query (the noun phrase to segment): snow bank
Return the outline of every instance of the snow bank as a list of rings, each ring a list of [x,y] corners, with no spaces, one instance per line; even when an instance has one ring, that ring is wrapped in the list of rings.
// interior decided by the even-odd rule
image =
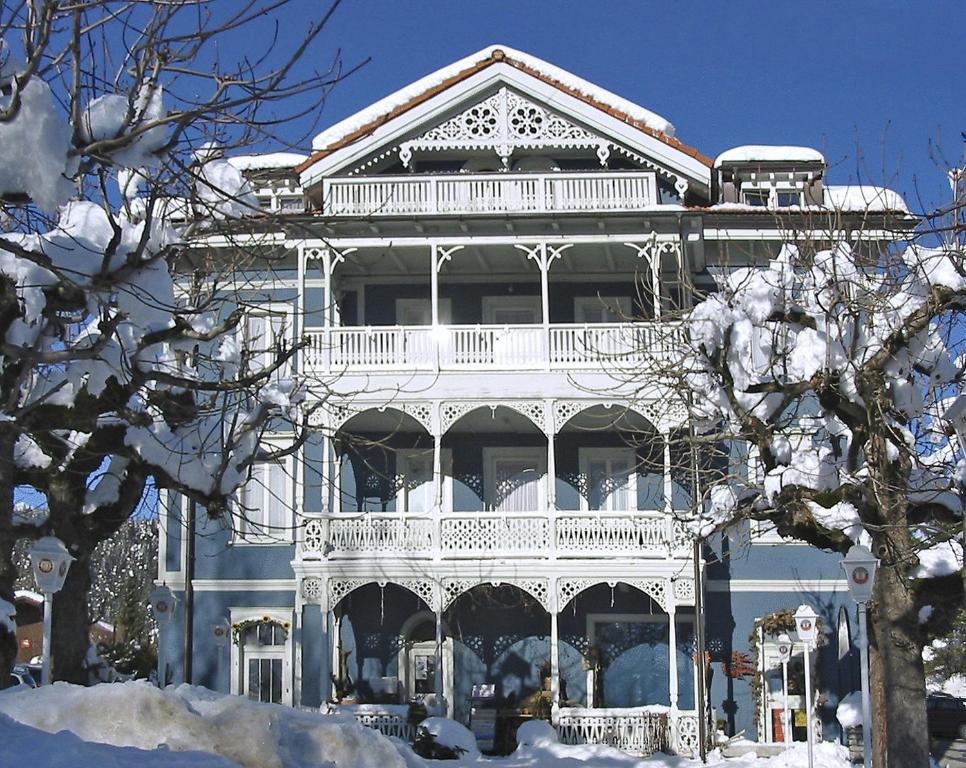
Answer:
[[[837,707],[836,712],[836,718],[843,729],[859,726],[863,723],[861,691],[855,691],[842,698]]]
[[[174,754],[166,749],[145,750],[129,747],[120,747],[83,741],[77,735],[66,730],[52,734],[20,724],[6,716],[0,714],[0,766],[24,766],[29,765],[33,768],[75,768],[79,766],[96,766],[100,768],[216,768],[237,768],[236,764],[216,755],[194,752],[181,752]],[[0,700],[9,695],[0,693]]]
[[[51,734],[67,729],[86,741],[143,749],[163,747],[174,752],[200,751],[218,755],[245,768],[403,768],[406,764],[394,745],[379,733],[345,718],[304,712],[277,705],[259,704],[237,696],[227,696],[191,686],[168,687],[164,692],[144,682],[127,682],[86,688],[59,683],[36,690],[0,695],[0,713]],[[132,758],[128,765],[145,766]],[[95,764],[76,760],[70,764]],[[0,761],[13,766],[21,763]]]
[[[824,156],[816,150],[807,147],[768,145],[743,145],[728,150],[718,155],[714,162],[715,168],[734,163],[759,162],[825,162]]]
[[[674,126],[669,121],[657,114],[534,56],[503,45],[492,45],[440,69],[381,99],[364,109],[331,126],[314,137],[312,147],[316,150],[324,149],[380,117],[403,105],[472,66],[491,57],[495,50],[500,49],[509,57],[574,90],[609,106],[654,130],[669,136],[674,136]]]

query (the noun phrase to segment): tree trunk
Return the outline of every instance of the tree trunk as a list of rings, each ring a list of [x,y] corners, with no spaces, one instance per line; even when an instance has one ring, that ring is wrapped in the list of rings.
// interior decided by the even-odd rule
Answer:
[[[15,438],[12,430],[0,429],[0,599],[14,605],[14,591],[17,575],[13,559],[13,551],[16,540],[13,525],[14,499],[14,482],[13,449]],[[8,631],[0,620],[0,689],[7,687],[11,680],[11,672],[15,663],[18,649],[16,635]]]
[[[86,665],[87,653],[90,645],[89,632],[90,623],[87,600],[91,582],[89,553],[83,550],[71,552],[77,559],[71,564],[63,589],[54,596],[52,618],[52,678],[82,685],[90,683]]]
[[[924,668],[921,655],[920,631],[915,600],[902,571],[908,565],[901,560],[895,564],[883,564],[876,580],[872,616],[874,647],[877,662],[873,667],[879,679],[873,679],[878,697],[884,704],[884,710],[877,713],[875,720],[888,723],[883,741],[887,753],[886,761],[881,760],[881,743],[879,768],[927,768],[929,764],[929,743],[926,717]]]

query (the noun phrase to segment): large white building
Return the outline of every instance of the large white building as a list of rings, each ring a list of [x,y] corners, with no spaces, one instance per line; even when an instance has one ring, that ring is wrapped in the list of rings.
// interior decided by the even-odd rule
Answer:
[[[469,723],[473,693],[491,693],[499,712],[497,746],[508,744],[516,722],[548,714],[568,741],[606,741],[642,753],[665,747],[690,755],[698,743],[694,544],[680,520],[692,507],[691,455],[679,438],[687,426],[685,406],[650,372],[685,341],[675,318],[733,266],[765,263],[784,239],[887,238],[906,218],[901,198],[883,189],[828,187],[821,153],[790,147],[741,147],[712,160],[677,139],[672,125],[656,114],[527,54],[494,45],[417,81],[317,135],[309,158],[275,155],[238,160],[270,209],[288,214],[275,239],[285,258],[247,284],[252,339],[303,338],[310,342],[293,364],[329,398],[315,415],[319,433],[285,463],[258,465],[240,501],[233,533],[199,517],[194,577],[194,681],[267,700],[314,706],[336,697],[358,703],[357,717],[391,732],[405,733],[406,703],[433,694],[450,716]],[[853,687],[844,591],[836,559],[756,529],[714,541],[701,550],[711,705],[724,728],[778,739],[771,637],[748,646],[755,619],[809,599],[845,641],[845,654],[818,663],[829,706]],[[181,500],[170,496],[160,578],[179,591],[186,587]],[[206,633],[220,617],[236,626],[236,639],[222,665]],[[172,631],[167,652],[177,679],[180,657]],[[756,673],[738,675],[742,653]],[[814,715],[834,729],[828,708]]]

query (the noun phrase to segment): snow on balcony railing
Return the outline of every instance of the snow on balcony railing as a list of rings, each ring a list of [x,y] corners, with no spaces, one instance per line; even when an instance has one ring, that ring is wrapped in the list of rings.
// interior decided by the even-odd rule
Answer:
[[[324,213],[331,216],[353,216],[439,214],[465,215],[495,213],[546,213],[576,211],[633,211],[658,204],[655,176],[649,172],[518,174],[462,174],[455,176],[411,177],[330,178],[323,182]]]
[[[680,347],[684,339],[682,328],[675,323],[554,324],[547,329],[541,325],[403,326],[334,328],[328,331],[312,330],[304,334],[310,343],[304,358],[308,369],[330,368],[339,371],[494,369],[505,370],[573,369],[611,364],[617,367],[664,359],[670,351]]]
[[[676,529],[672,518],[663,512],[445,512],[437,518],[380,513],[312,518],[305,525],[300,554],[303,559],[356,559],[376,556],[439,557],[444,559],[525,557],[574,559],[631,556],[665,557],[679,552]]]

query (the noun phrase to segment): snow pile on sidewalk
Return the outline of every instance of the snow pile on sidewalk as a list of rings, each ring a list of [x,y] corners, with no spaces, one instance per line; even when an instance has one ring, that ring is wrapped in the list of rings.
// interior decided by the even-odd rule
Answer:
[[[162,691],[143,682],[128,682],[87,688],[61,683],[31,691],[0,695],[0,712],[22,723],[52,733],[69,730],[84,740],[151,751],[162,746],[173,752],[201,751],[218,755],[245,768],[404,768],[405,763],[394,745],[379,733],[338,716],[323,716],[276,705],[258,704],[238,696],[228,696],[184,685]],[[1,765],[23,765],[33,761],[30,749],[18,760],[0,759]],[[126,765],[146,768],[135,755]],[[93,761],[74,761],[72,765],[100,764]]]
[[[159,690],[141,681],[85,687],[59,683],[36,690],[0,693],[0,765],[36,768],[69,768],[92,765],[102,768],[414,768],[581,768],[703,768],[700,761],[660,754],[644,759],[605,745],[561,745],[552,726],[541,721],[528,722],[518,731],[519,748],[507,757],[486,757],[471,749],[458,760],[423,760],[407,745],[358,724],[350,717],[297,710],[285,706],[264,704],[185,685]],[[749,755],[725,761],[717,751],[709,755],[709,765],[743,768],[805,768],[808,759],[804,743],[770,759]],[[832,744],[816,744],[814,768],[850,768],[845,748]],[[463,739],[465,729],[453,722],[435,718],[428,724],[446,741]]]

